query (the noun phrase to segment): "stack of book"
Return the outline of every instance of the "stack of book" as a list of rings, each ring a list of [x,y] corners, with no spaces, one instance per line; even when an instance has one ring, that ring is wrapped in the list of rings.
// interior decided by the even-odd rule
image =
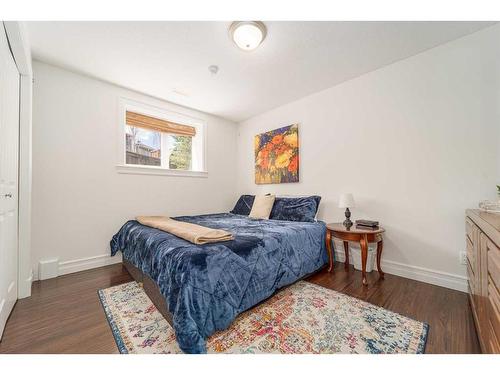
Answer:
[[[356,228],[361,229],[377,229],[379,225],[379,222],[377,221],[365,220],[355,220]]]

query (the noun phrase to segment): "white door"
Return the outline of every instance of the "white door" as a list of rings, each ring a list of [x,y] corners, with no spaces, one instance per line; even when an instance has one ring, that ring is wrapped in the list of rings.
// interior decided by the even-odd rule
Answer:
[[[2,22],[0,22],[0,339],[1,339],[6,321],[17,299],[18,259],[18,154],[19,132],[19,86],[20,76],[8,45]]]

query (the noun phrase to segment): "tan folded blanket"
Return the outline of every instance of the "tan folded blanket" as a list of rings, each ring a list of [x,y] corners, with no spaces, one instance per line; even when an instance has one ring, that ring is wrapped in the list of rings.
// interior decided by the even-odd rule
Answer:
[[[140,224],[159,229],[196,244],[202,244],[233,240],[234,238],[230,232],[218,229],[213,229],[190,223],[179,221],[163,216],[139,216],[135,218]]]

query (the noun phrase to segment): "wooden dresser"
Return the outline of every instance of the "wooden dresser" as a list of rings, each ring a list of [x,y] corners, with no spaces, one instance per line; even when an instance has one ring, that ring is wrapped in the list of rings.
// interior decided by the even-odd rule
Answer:
[[[466,225],[467,267],[469,291],[469,296],[478,335],[483,353],[500,353],[500,215],[484,212],[474,209],[468,209],[466,213]]]

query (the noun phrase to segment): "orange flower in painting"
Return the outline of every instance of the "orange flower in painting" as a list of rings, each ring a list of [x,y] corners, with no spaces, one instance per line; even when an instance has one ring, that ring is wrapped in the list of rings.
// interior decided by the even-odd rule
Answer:
[[[296,173],[298,169],[298,155],[295,155],[291,160],[288,166],[288,171],[292,173]]]
[[[265,146],[264,149],[268,151],[272,151],[274,147],[274,144],[272,142],[268,142]]]
[[[284,136],[282,134],[278,134],[273,137],[271,142],[275,145],[281,144],[283,141]]]
[[[269,151],[264,149],[260,151],[258,155],[261,158],[268,158],[269,156]]]

